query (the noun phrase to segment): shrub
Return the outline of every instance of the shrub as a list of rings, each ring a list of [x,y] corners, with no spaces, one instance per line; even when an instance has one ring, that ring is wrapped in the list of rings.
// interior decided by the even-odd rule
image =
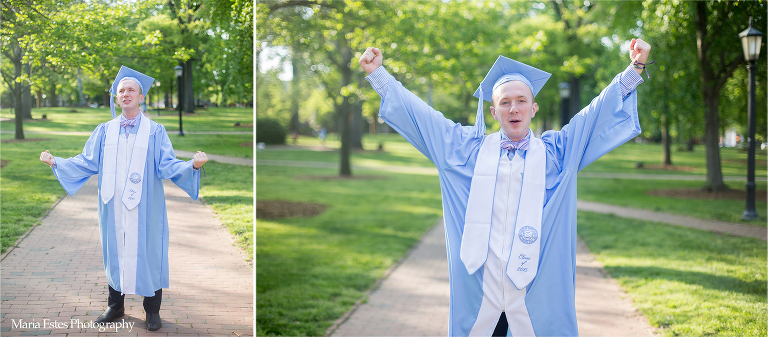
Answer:
[[[256,142],[263,142],[267,144],[285,144],[286,140],[286,130],[277,120],[269,118],[261,118],[257,119],[256,132]]]

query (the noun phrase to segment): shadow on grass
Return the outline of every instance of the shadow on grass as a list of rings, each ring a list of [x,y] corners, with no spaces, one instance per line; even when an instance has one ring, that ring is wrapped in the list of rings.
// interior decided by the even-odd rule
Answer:
[[[715,275],[708,273],[672,269],[659,267],[639,266],[631,266],[611,267],[605,266],[606,271],[614,277],[622,277],[654,279],[661,279],[679,282],[691,285],[698,285],[708,289],[729,292],[737,292],[749,295],[765,295],[767,289],[765,280],[758,280],[748,281],[733,277]]]
[[[253,205],[255,200],[251,197],[241,196],[207,196],[204,198],[206,203],[211,204],[220,204],[241,205]]]

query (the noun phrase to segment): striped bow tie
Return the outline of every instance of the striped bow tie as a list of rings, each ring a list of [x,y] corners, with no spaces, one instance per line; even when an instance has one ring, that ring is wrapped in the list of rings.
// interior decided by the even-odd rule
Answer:
[[[507,139],[503,139],[500,144],[500,148],[502,149],[513,150],[527,150],[528,148],[529,140],[527,137],[516,142]]]
[[[140,118],[134,118],[130,120],[126,119],[125,117],[121,116],[120,126],[123,127],[131,126],[135,126],[138,123],[139,119]]]

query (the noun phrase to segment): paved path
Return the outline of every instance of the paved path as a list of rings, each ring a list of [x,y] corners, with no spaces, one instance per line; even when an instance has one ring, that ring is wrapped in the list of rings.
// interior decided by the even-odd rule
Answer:
[[[578,200],[577,205],[578,210],[609,214],[613,214],[620,217],[636,219],[648,221],[665,223],[708,231],[745,237],[754,237],[764,240],[768,239],[766,226],[759,226],[734,223],[712,220],[707,220],[686,216],[660,212],[630,208],[593,202]]]
[[[73,326],[72,321],[84,323],[94,320],[106,307],[107,283],[103,266],[97,221],[97,180],[93,177],[74,197],[66,196],[2,261],[1,317],[2,336],[35,335],[99,335],[98,329]],[[142,296],[126,295],[126,323],[134,323],[132,330],[119,328],[119,335],[173,335],[178,334],[232,336],[253,335],[253,270],[208,206],[193,200],[172,183],[165,183],[170,233],[170,289],[164,289],[161,312],[163,328],[150,334],[145,330]],[[21,321],[28,323],[27,328],[13,328],[14,320],[17,324]],[[56,322],[60,327],[51,327]]]
[[[400,265],[370,295],[367,303],[360,305],[347,320],[334,331],[330,336],[446,336],[448,332],[449,284],[443,223],[441,219],[422,239]],[[594,260],[586,246],[579,240],[576,256],[576,307],[580,336],[653,336],[651,328],[643,316],[633,308],[632,303],[620,289],[614,280],[606,277],[601,265]]]

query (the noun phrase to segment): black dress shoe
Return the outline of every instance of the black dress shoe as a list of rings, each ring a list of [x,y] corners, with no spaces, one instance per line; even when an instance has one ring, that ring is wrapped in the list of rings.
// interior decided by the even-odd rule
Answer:
[[[155,331],[161,328],[162,326],[161,319],[159,315],[159,313],[147,313],[146,318],[146,326],[148,331]]]
[[[103,313],[97,318],[96,323],[102,323],[111,322],[120,317],[124,316],[124,307],[122,307],[118,309],[114,309],[110,307],[108,307],[105,311],[104,313]]]

